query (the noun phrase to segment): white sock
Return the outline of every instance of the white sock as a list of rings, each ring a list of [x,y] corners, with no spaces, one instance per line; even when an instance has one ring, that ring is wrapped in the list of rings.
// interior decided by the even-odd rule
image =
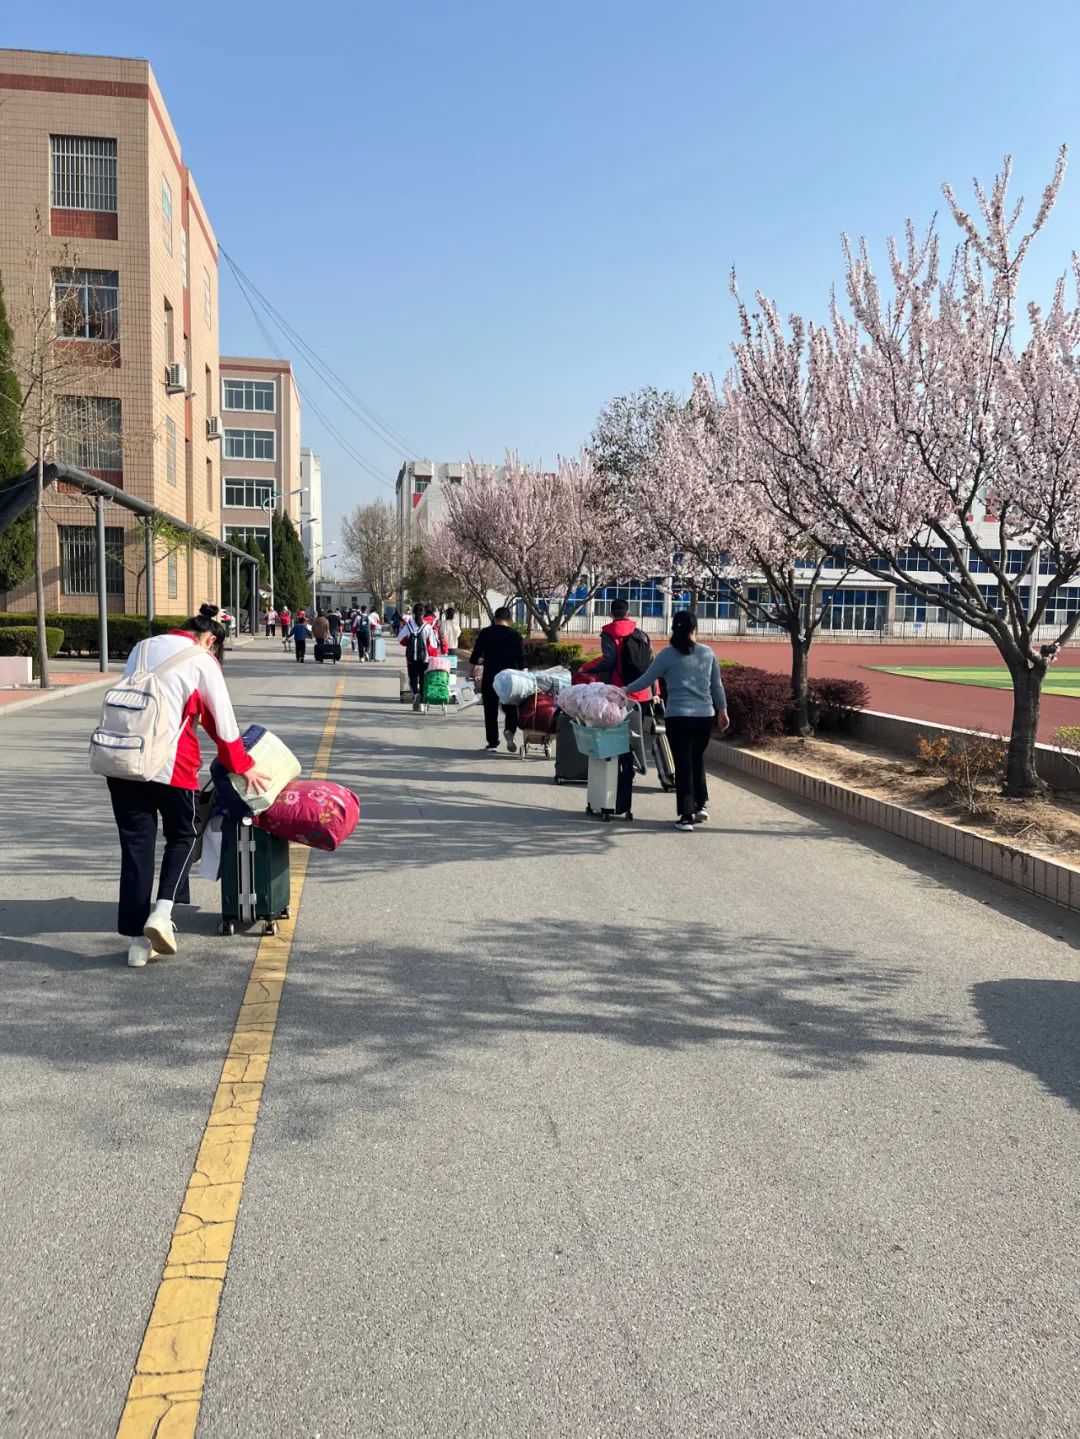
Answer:
[[[152,913],[152,918],[163,919],[171,919],[174,901],[158,899]]]

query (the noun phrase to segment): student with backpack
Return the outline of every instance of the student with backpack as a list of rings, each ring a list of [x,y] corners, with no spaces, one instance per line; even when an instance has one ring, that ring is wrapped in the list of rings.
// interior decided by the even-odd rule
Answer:
[[[218,757],[228,771],[245,776],[249,795],[267,791],[271,777],[256,767],[243,745],[219,661],[226,636],[215,606],[207,604],[180,629],[139,642],[128,658],[123,683],[107,692],[98,727],[90,738],[90,768],[106,778],[122,851],[117,928],[129,940],[128,967],[142,967],[154,956],[178,952],[173,905],[190,903],[188,872],[196,841],[197,800],[201,758],[196,726],[200,724],[215,743]],[[159,872],[156,903],[152,903],[156,843],[159,815],[166,842]]]
[[[616,599],[611,606],[612,619],[601,631],[601,659],[589,668],[598,677],[602,675],[610,683],[627,689],[632,699],[647,707],[651,699],[651,688],[634,689],[634,682],[647,671],[654,658],[650,640],[629,615],[629,603],[623,599]]]
[[[361,606],[354,622],[354,631],[359,661],[364,662],[368,659],[369,653],[371,633],[371,623],[366,606]]]
[[[405,649],[409,686],[413,696],[413,709],[419,710],[423,701],[423,685],[429,658],[440,652],[440,642],[432,619],[427,618],[425,607],[417,603],[412,614],[404,622],[399,635],[399,642]]]

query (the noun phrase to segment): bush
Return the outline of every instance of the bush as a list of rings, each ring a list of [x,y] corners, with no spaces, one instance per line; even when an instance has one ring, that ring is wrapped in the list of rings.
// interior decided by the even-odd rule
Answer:
[[[7,626],[0,629],[0,655],[11,656],[31,656],[33,661],[32,671],[36,677],[39,672],[39,655],[37,631],[36,626]],[[52,658],[58,653],[64,638],[64,631],[55,627],[46,627],[46,648],[48,657]]]
[[[740,666],[729,670],[724,679],[730,723],[730,735],[756,741],[767,735],[783,733],[791,707],[791,682],[786,676],[770,673],[754,667]]]
[[[856,712],[865,708],[869,701],[869,689],[862,681],[840,678],[828,679],[811,679],[808,684],[811,717],[815,729],[823,731],[839,731],[849,729]]]
[[[1001,737],[976,731],[969,734],[948,735],[944,734],[929,739],[925,736],[918,736],[918,757],[925,767],[940,778],[966,811],[973,814],[978,812],[982,806],[983,792],[988,782],[993,782],[998,790],[1002,786],[1008,747]]]
[[[479,631],[473,628],[469,628],[460,630],[459,642],[458,649],[459,653],[468,652],[470,653],[475,646]]]
[[[98,619],[96,615],[53,614],[46,614],[46,624],[62,630],[61,652],[66,654],[94,656],[98,654]],[[125,658],[135,644],[146,637],[146,617],[109,614],[108,624],[110,656]],[[11,627],[34,626],[34,615],[5,613],[0,612],[0,632]],[[153,634],[166,633],[181,626],[189,616],[155,616]]]
[[[569,668],[573,662],[585,660],[582,644],[565,641],[551,642],[540,639],[529,639],[524,642],[526,668],[538,669],[561,667]]]

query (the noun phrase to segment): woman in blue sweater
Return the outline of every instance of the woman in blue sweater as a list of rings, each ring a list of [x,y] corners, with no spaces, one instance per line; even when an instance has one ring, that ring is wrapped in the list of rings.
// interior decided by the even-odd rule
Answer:
[[[704,759],[714,723],[723,731],[729,724],[719,662],[709,647],[695,642],[697,619],[691,611],[681,611],[673,617],[670,645],[655,657],[647,671],[633,681],[635,691],[648,689],[661,678],[666,681],[667,731],[674,761],[678,815],[675,827],[682,832],[692,832],[695,826],[708,820],[708,795]]]

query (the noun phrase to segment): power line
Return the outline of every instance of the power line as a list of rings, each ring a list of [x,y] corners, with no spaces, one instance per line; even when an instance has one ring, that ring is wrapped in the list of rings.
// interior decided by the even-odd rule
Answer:
[[[385,420],[354,391],[348,384],[304,339],[285,319],[227,252],[222,249],[220,253],[224,256],[238,284],[247,286],[285,335],[305,356],[318,376],[336,396],[369,430],[379,440],[397,453],[404,452],[407,457],[417,458],[419,453],[404,436]]]
[[[394,488],[394,484],[379,473],[376,467],[354,449],[302,386],[297,381],[297,387],[303,401],[322,421],[333,437],[337,439],[347,453],[368,475],[389,488]],[[275,343],[257,310],[244,282],[237,271],[235,275],[237,284],[270,351],[274,351]]]

